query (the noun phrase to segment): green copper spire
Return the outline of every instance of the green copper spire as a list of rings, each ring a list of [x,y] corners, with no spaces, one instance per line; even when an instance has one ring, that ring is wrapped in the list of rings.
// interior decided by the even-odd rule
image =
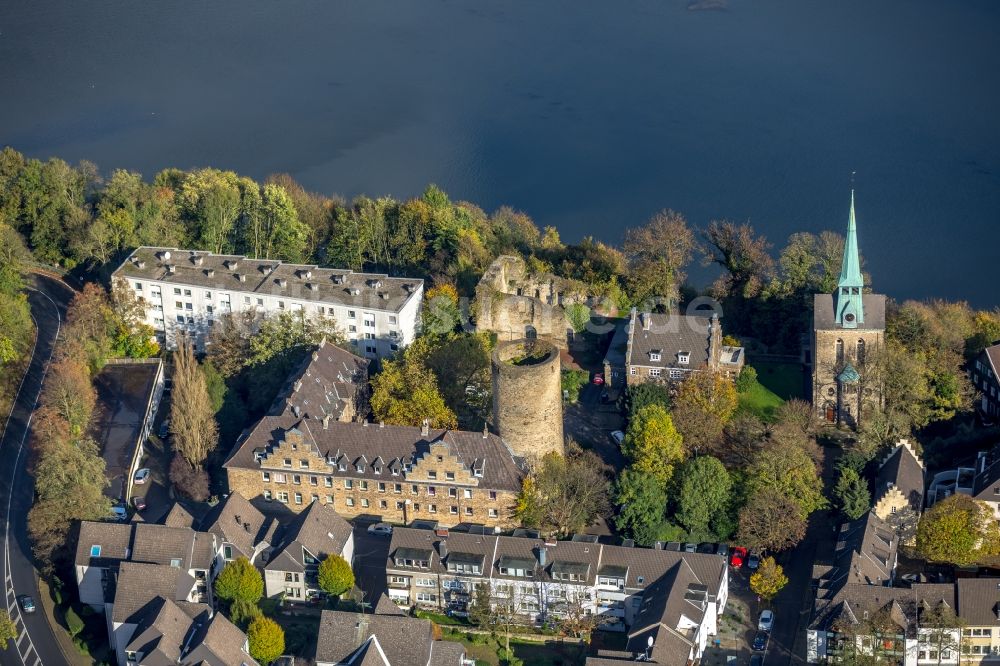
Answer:
[[[855,328],[864,321],[862,293],[864,284],[860,267],[854,201],[854,192],[852,188],[848,230],[845,244],[841,274],[839,279],[837,292],[835,296],[836,308],[836,323],[846,328]]]

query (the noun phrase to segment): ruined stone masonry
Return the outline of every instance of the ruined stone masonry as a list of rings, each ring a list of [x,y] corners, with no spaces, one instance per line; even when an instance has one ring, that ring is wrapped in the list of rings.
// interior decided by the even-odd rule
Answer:
[[[560,351],[548,341],[522,339],[499,344],[492,355],[493,409],[494,428],[516,455],[537,460],[549,452],[564,453]]]

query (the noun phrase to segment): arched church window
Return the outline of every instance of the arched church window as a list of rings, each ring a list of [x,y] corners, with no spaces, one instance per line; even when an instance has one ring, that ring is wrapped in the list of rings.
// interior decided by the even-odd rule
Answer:
[[[863,364],[865,360],[865,355],[866,351],[865,346],[865,341],[862,339],[858,340],[856,350],[856,356],[858,364]]]
[[[844,343],[842,339],[838,339],[835,344],[835,355],[837,365],[843,364],[844,360]]]

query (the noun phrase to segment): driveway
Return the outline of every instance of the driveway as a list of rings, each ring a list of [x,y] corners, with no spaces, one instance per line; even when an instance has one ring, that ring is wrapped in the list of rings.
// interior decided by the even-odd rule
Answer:
[[[356,586],[363,592],[363,601],[372,605],[368,608],[373,609],[381,595],[385,594],[387,589],[386,573],[385,572],[391,538],[389,535],[372,535],[367,533],[367,527],[372,523],[366,522],[357,522],[354,527],[354,558],[352,566],[355,576]]]
[[[610,432],[623,429],[624,421],[622,415],[615,404],[602,404],[600,398],[603,386],[589,384],[581,390],[579,401],[575,404],[566,405],[564,409],[564,431],[566,436],[570,437],[585,449],[592,450],[607,464],[617,471],[623,469],[626,462],[619,448],[610,438]]]

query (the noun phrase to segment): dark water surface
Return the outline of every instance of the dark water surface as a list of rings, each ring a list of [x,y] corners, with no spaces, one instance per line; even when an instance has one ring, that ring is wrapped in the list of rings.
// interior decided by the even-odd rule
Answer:
[[[150,176],[163,167],[217,166],[257,177],[286,170],[310,189],[331,193],[412,196],[434,181],[454,196],[491,209],[506,203],[528,212],[540,225],[555,224],[568,241],[590,234],[617,243],[625,226],[641,223],[655,210],[671,206],[699,225],[715,217],[747,218],[779,246],[791,231],[845,227],[850,171],[857,170],[860,240],[876,287],[898,298],[939,296],[995,306],[1000,222],[1000,3],[995,0],[730,0],[728,11],[690,12],[682,0],[413,0],[172,2],[92,0],[5,0],[0,3],[0,140],[34,156],[95,160],[105,171],[124,166]]]

